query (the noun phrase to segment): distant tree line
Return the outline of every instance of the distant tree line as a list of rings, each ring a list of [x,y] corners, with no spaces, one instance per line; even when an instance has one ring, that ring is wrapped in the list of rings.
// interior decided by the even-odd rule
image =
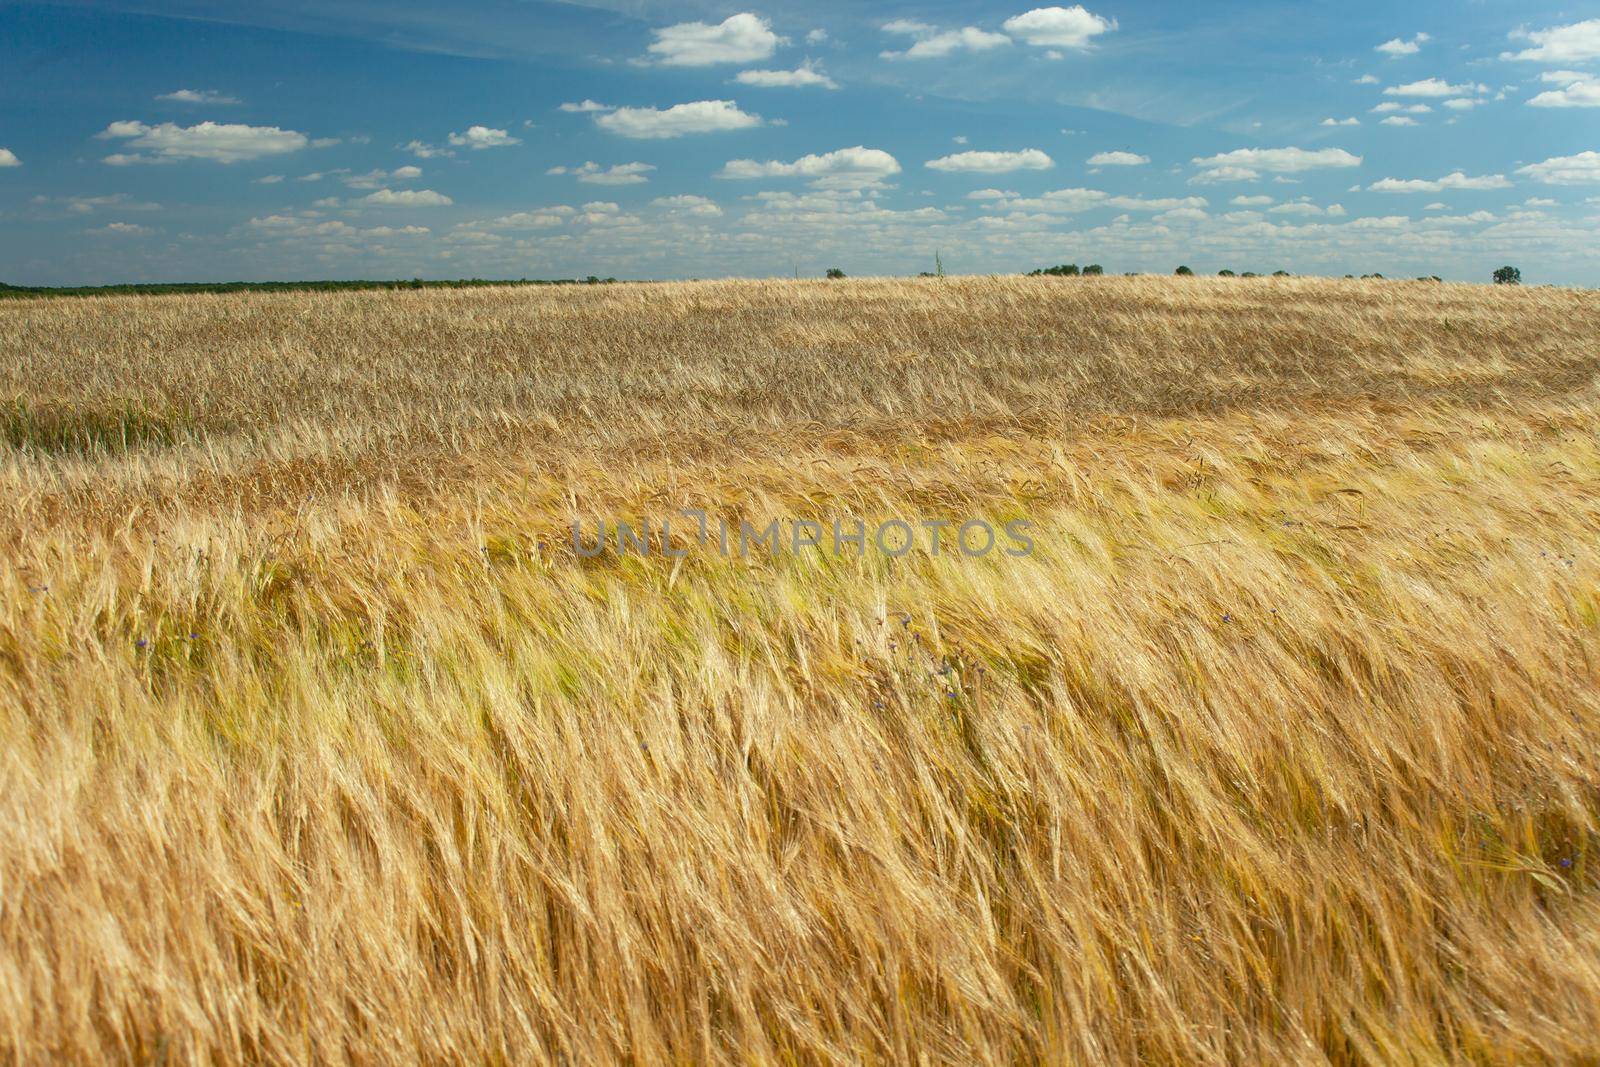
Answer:
[[[1102,266],[1098,264],[1090,264],[1080,269],[1076,264],[1063,264],[1045,268],[1041,268],[1028,272],[1027,276],[1075,277],[1080,276],[1096,276],[1103,275],[1104,271]]]
[[[139,295],[256,292],[325,292],[366,290],[449,289],[490,286],[605,284],[615,283],[617,279],[591,276],[581,279],[539,279],[367,280],[340,280],[261,282],[173,283],[133,283],[98,286],[49,287],[39,286],[16,286],[0,282],[0,297]]]
[[[1080,269],[1073,263],[1044,268],[1038,268],[1028,272],[1026,276],[1063,276],[1100,275],[1104,271],[1097,263]],[[1495,285],[1521,285],[1521,272],[1517,267],[1507,265],[1494,270],[1492,277]],[[1258,273],[1248,271],[1236,274],[1232,269],[1218,270],[1218,277],[1258,278]],[[1180,277],[1194,277],[1195,271],[1187,265],[1179,265],[1173,274]],[[1379,272],[1359,276],[1364,280],[1385,280],[1385,276]],[[1417,281],[1443,282],[1438,275],[1418,276]],[[1271,277],[1291,277],[1290,272],[1281,269],[1273,272]],[[1343,278],[1354,279],[1356,275],[1346,274]]]

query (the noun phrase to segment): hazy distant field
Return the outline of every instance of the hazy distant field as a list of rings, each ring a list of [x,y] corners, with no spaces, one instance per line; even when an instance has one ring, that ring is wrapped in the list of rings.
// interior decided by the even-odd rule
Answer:
[[[8,301],[0,304],[0,1050],[5,1062],[561,1062],[1297,1063],[1595,1062],[1600,1041],[1600,293],[1388,282],[1011,278],[689,284]],[[574,551],[568,524],[668,518],[683,507],[737,523],[902,519],[1033,523],[1031,555],[788,549],[737,560],[698,544],[682,559]]]

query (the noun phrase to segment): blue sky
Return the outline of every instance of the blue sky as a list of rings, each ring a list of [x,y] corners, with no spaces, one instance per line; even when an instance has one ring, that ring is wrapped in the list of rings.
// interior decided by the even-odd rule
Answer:
[[[1108,271],[1243,270],[1486,279],[1496,265],[1516,263],[1527,281],[1600,286],[1600,4],[1158,2],[1122,0],[1034,8],[1025,3],[819,3],[773,6],[638,2],[384,2],[83,0],[58,4],[0,3],[0,280],[18,284],[91,284],[124,281],[386,277],[695,277],[911,273],[932,269],[936,250],[950,273],[1013,272],[1060,262],[1101,262]]]

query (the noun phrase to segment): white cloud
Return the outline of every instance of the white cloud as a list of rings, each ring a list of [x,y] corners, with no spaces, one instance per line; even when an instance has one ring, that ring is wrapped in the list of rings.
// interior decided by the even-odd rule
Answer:
[[[1342,127],[1357,126],[1361,125],[1360,120],[1354,117],[1348,117],[1344,119],[1336,119],[1332,117],[1327,117],[1319,124],[1325,127]]]
[[[448,143],[453,146],[478,150],[515,145],[521,143],[519,139],[510,135],[507,130],[490,128],[482,125],[472,125],[463,133],[449,133]]]
[[[296,151],[307,146],[308,140],[304,134],[280,128],[206,122],[184,128],[169,122],[153,126],[137,121],[112,122],[97,138],[124,140],[136,153],[118,153],[105,158],[105,162],[114,165],[167,162],[194,159],[208,160],[228,164]]]
[[[889,22],[880,27],[887,32],[912,36],[915,40],[911,47],[902,52],[886,51],[880,53],[881,57],[889,59],[912,59],[941,58],[959,51],[985,51],[1010,44],[1012,39],[1003,34],[986,31],[970,26],[959,29],[940,32],[935,27],[917,21],[901,19]]]
[[[650,139],[674,138],[690,134],[719,132],[760,126],[764,123],[760,116],[743,112],[732,101],[709,100],[678,104],[665,109],[622,107],[610,113],[596,116],[596,125],[610,132],[631,138]]]
[[[1005,191],[993,188],[986,188],[966,193],[966,199],[973,200],[1000,200],[1017,198],[1020,194],[1014,191]]]
[[[782,39],[774,33],[765,19],[750,13],[738,13],[715,25],[701,22],[682,23],[654,31],[656,39],[646,50],[655,61],[666,66],[705,66],[726,63],[748,63],[770,57]]]
[[[1396,127],[1412,127],[1418,125],[1415,119],[1404,116],[1396,116],[1392,115],[1381,120],[1380,125]]]
[[[139,225],[121,222],[112,222],[100,227],[86,230],[85,233],[100,235],[125,236],[140,236],[152,234],[155,230]]]
[[[746,159],[730,160],[715,177],[729,179],[749,179],[767,177],[802,177],[810,179],[813,187],[823,189],[857,189],[877,186],[901,170],[901,166],[893,156],[882,150],[855,146],[820,154],[808,154],[792,162],[770,161],[762,162]]]
[[[331,241],[349,242],[373,238],[381,239],[406,236],[423,236],[431,232],[427,227],[409,225],[401,227],[381,226],[361,229],[339,220],[316,221],[315,215],[296,217],[280,215],[250,218],[247,226],[260,232],[262,236],[285,241],[312,240],[325,243]]]
[[[455,154],[447,149],[434,146],[417,140],[413,140],[404,146],[404,150],[408,151],[420,158],[424,159],[453,156]]]
[[[570,113],[581,113],[602,112],[614,110],[614,106],[600,103],[591,99],[586,98],[580,102],[566,102],[561,104],[557,110]]]
[[[1462,111],[1469,110],[1482,104],[1484,101],[1462,97],[1445,100],[1441,106],[1451,110]]]
[[[1436,78],[1428,78],[1419,81],[1388,87],[1383,90],[1384,95],[1407,97],[1453,97],[1488,92],[1487,86],[1480,84],[1472,84],[1452,85],[1442,79]]]
[[[1511,38],[1531,41],[1535,46],[1515,54],[1506,54],[1503,58],[1553,63],[1576,63],[1600,58],[1600,18],[1539,31],[1518,30],[1511,34]]]
[[[830,38],[827,30],[822,28],[818,28],[810,31],[806,34],[805,41],[810,44],[819,44],[825,42]]]
[[[1377,76],[1369,73],[1361,76],[1353,81],[1353,84],[1362,85],[1378,84],[1380,80]]]
[[[593,161],[588,161],[576,167],[555,166],[545,172],[550,175],[573,175],[579,182],[600,185],[623,185],[647,183],[646,173],[656,169],[654,165],[641,162],[618,164],[606,168]]]
[[[1571,185],[1580,184],[1600,184],[1600,152],[1587,151],[1571,156],[1551,158],[1539,163],[1521,167],[1515,172],[1547,184]]]
[[[1196,157],[1190,162],[1203,169],[1191,180],[1198,183],[1255,180],[1261,171],[1283,174],[1294,174],[1316,169],[1353,167],[1361,164],[1363,158],[1337,148],[1309,150],[1296,147],[1266,149],[1246,148],[1207,157]]]
[[[1043,151],[1033,148],[1016,151],[967,151],[930,160],[925,163],[928,168],[947,172],[1000,174],[1023,170],[1039,170],[1052,168],[1055,162]]]
[[[1234,197],[1230,202],[1232,205],[1244,207],[1256,207],[1269,205],[1274,202],[1274,198],[1266,195],[1247,196],[1242,195]]]
[[[1471,177],[1458,170],[1439,179],[1433,180],[1416,179],[1404,180],[1389,178],[1382,179],[1368,186],[1368,191],[1399,193],[1428,192],[1439,192],[1445,190],[1497,190],[1511,187],[1512,183],[1500,174]]]
[[[1369,109],[1371,113],[1382,114],[1400,113],[1411,114],[1425,114],[1432,113],[1432,107],[1424,103],[1419,103],[1407,105],[1392,101],[1385,101]]]
[[[126,193],[118,193],[98,196],[73,196],[56,198],[39,195],[33,197],[29,203],[41,206],[61,203],[70,214],[87,215],[101,209],[113,209],[121,211],[153,211],[160,210],[161,204],[135,201]]]
[[[1563,85],[1560,89],[1541,92],[1527,101],[1528,106],[1558,108],[1585,107],[1600,107],[1600,78],[1574,71],[1558,71],[1544,73],[1542,80]]]
[[[1391,39],[1375,47],[1375,51],[1382,53],[1394,58],[1416,54],[1420,49],[1421,45],[1431,39],[1428,34],[1419,32],[1409,41],[1398,38]]]
[[[691,194],[656,198],[651,201],[652,206],[660,207],[671,214],[698,217],[720,217],[723,213],[721,208],[708,198]]]
[[[355,189],[377,189],[386,187],[392,180],[412,180],[422,175],[422,170],[414,166],[403,166],[391,171],[376,169],[365,173],[355,174],[343,169],[325,172],[316,172],[302,176],[295,180],[303,182],[315,182],[331,176],[336,177],[348,187]]]
[[[1253,182],[1260,178],[1260,172],[1252,168],[1227,165],[1203,170],[1190,179],[1190,184],[1210,184],[1235,181]]]
[[[381,189],[361,199],[361,203],[383,206],[424,207],[452,205],[453,200],[449,197],[432,190],[401,190]]]
[[[574,208],[566,205],[557,205],[518,212],[499,217],[487,224],[498,228],[509,229],[532,229],[557,227],[565,224],[576,212]]]
[[[786,88],[819,87],[832,90],[839,88],[838,84],[807,61],[793,71],[773,70],[745,70],[736,75],[735,81],[742,84],[766,88]]]
[[[155,100],[181,103],[225,106],[243,104],[242,100],[234,96],[215,90],[178,89],[172,92],[156,95]]]
[[[1071,214],[1097,208],[1110,208],[1129,211],[1158,212],[1188,211],[1208,207],[1208,201],[1201,197],[1143,199],[1138,197],[1114,196],[1099,190],[1080,188],[1066,188],[1047,192],[1037,197],[1020,198],[1011,193],[989,198],[992,210],[1013,213],[1034,213],[1044,215]]]
[[[1001,26],[1006,32],[1027,44],[1044,47],[1081,49],[1088,47],[1094,37],[1116,29],[1116,23],[1086,10],[1081,4],[1067,8],[1055,6],[1034,9],[1008,19]]]
[[[1096,154],[1088,159],[1087,164],[1093,166],[1136,166],[1149,164],[1150,158],[1146,156],[1119,150],[1101,152]]]
[[[0,169],[17,167],[21,166],[21,162],[11,149],[0,147]]]

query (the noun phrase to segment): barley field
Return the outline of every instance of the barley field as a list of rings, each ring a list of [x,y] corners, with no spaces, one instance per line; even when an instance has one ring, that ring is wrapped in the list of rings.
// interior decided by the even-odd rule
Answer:
[[[1299,279],[949,278],[0,301],[0,1063],[1393,1064],[1600,1063],[1600,294],[1571,290]],[[862,550],[587,552],[597,521],[656,522],[687,508],[727,523],[905,519],[1032,523],[1028,554]]]

